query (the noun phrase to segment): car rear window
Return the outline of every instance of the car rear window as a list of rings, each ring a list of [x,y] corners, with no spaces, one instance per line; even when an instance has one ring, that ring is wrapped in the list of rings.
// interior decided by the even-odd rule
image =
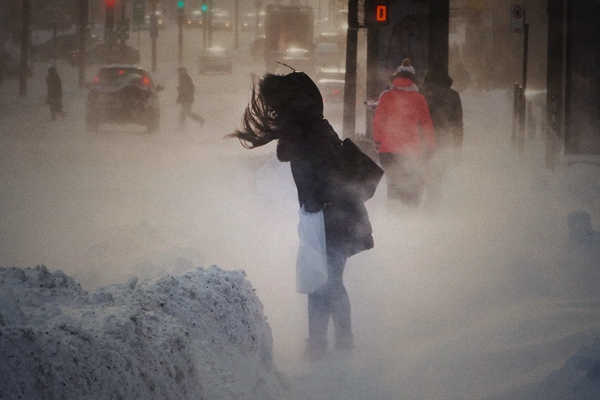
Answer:
[[[109,86],[119,86],[132,83],[141,84],[147,86],[151,86],[151,78],[145,71],[133,68],[106,68],[99,71],[94,81],[97,84]]]

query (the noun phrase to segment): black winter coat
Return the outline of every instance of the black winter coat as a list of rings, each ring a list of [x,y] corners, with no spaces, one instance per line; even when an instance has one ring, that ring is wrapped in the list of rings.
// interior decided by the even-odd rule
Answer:
[[[194,102],[195,87],[191,78],[187,73],[179,75],[179,80],[177,89],[178,91],[178,97],[176,101],[177,104],[186,103],[190,104]]]
[[[341,156],[342,142],[327,120],[322,119],[307,126],[297,125],[279,139],[277,149],[278,160],[290,162],[293,178],[297,188],[300,207],[304,206],[306,211],[314,213],[323,210],[324,216],[327,247],[341,252],[348,257],[362,251],[373,247],[372,229],[367,211],[361,199],[344,181],[344,162]]]
[[[49,102],[60,102],[63,96],[63,92],[61,79],[57,72],[50,73],[46,78],[47,88],[47,97]]]
[[[461,149],[463,141],[463,113],[460,95],[455,90],[451,89],[453,81],[447,74],[440,73],[437,73],[426,76],[424,86],[423,93],[427,100],[438,146],[452,145]]]

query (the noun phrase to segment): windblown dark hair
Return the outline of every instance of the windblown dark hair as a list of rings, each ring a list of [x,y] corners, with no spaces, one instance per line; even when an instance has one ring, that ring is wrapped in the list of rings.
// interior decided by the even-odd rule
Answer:
[[[445,71],[441,69],[432,69],[426,73],[424,80],[424,86],[438,86],[450,88],[452,86],[453,82],[452,78]]]
[[[295,71],[287,75],[267,74],[261,79],[254,77],[251,98],[242,118],[242,128],[227,136],[238,138],[244,147],[249,148],[259,147],[279,138],[285,133],[286,136],[293,135],[294,127],[305,126],[323,119],[323,105],[321,93],[310,77],[302,72]]]
[[[242,119],[242,129],[234,132],[225,137],[234,137],[238,138],[243,146],[249,149],[262,146],[270,142],[279,138],[277,126],[277,116],[275,112],[266,102],[264,96],[261,95],[259,88],[260,82],[258,76],[253,76],[252,95],[248,106],[247,106]]]

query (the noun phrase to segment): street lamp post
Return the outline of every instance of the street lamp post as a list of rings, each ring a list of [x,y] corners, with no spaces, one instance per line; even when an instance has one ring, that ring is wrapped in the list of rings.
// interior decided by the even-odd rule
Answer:
[[[157,0],[148,0],[151,6],[150,30],[151,42],[151,68],[152,72],[155,72],[157,68],[157,47],[158,27],[156,14],[157,4]]]
[[[79,50],[78,71],[78,83],[79,87],[85,87],[85,46],[87,34],[88,18],[89,7],[88,0],[79,0],[79,23],[78,30]]]
[[[235,0],[235,5],[234,26],[234,47],[236,50],[239,46],[239,0]]]
[[[183,28],[185,16],[185,0],[178,0],[177,5],[177,13],[178,35],[178,64],[181,65],[183,64]]]
[[[358,21],[358,0],[349,0],[348,9],[348,22],[347,35],[346,60],[344,98],[343,117],[343,138],[355,137],[356,109],[356,80],[357,58]]]
[[[29,37],[30,17],[30,7],[29,0],[23,0],[22,5],[22,25],[21,48],[19,76],[19,96],[24,98],[27,94],[27,88],[28,66]]]

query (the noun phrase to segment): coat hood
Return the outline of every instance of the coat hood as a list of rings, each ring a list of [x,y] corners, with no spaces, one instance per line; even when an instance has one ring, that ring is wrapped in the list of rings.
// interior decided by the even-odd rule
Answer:
[[[442,71],[438,70],[431,70],[425,75],[424,82],[424,86],[436,86],[448,88],[452,86],[453,82],[452,78],[446,73]]]
[[[260,83],[260,93],[267,105],[277,114],[277,118],[288,120],[303,121],[310,121],[321,120],[323,117],[323,103],[322,96],[318,88],[312,79],[306,74],[302,72],[293,72],[286,75],[268,74],[264,76]]]

